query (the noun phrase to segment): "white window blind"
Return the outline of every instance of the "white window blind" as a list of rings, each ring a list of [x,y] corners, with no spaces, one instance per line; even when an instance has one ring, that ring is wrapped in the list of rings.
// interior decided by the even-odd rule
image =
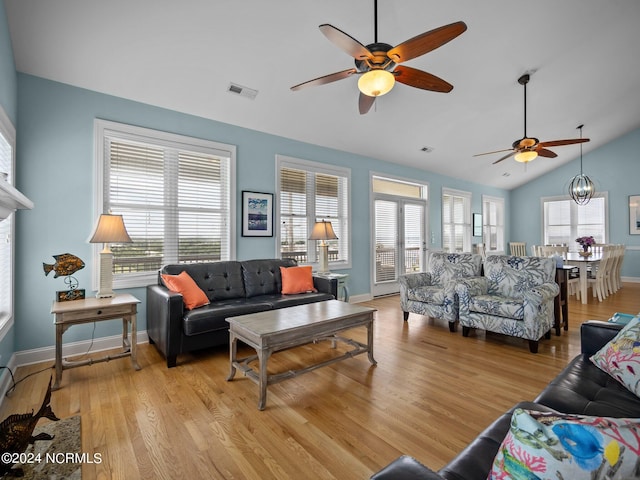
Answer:
[[[331,222],[338,239],[327,241],[329,248],[329,264],[334,268],[338,265],[348,265],[350,261],[350,244],[349,195],[350,174],[349,170],[286,157],[277,156],[278,188],[279,210],[278,214],[279,234],[279,255],[283,258],[293,258],[302,263],[317,263],[319,255],[318,248],[320,241],[307,240],[315,222],[325,220]]]
[[[563,244],[569,246],[570,250],[577,250],[576,238],[583,236],[593,236],[597,243],[606,243],[608,238],[607,215],[607,196],[606,192],[596,194],[587,205],[578,205],[568,197],[543,198],[543,241],[545,245],[558,245]]]
[[[144,285],[154,281],[159,268],[168,263],[192,263],[232,259],[234,252],[233,246],[235,209],[234,190],[234,175],[235,147],[208,141],[106,122],[96,121],[98,133],[103,145],[103,196],[101,200],[101,211],[121,214],[133,243],[111,246],[114,253],[114,287],[120,288]]]
[[[483,195],[483,241],[487,252],[505,251],[504,242],[504,227],[505,205],[503,198],[493,197]]]
[[[0,341],[13,322],[13,306],[14,270],[13,266],[14,258],[14,244],[13,240],[14,224],[14,214],[10,214],[6,219],[0,221]],[[0,172],[7,174],[7,182],[13,185],[14,169],[15,137],[15,130],[3,109],[0,106]]]
[[[448,252],[471,252],[471,214],[470,209],[471,197],[471,193],[445,189],[443,189],[442,202],[442,221],[443,243],[443,249]]]

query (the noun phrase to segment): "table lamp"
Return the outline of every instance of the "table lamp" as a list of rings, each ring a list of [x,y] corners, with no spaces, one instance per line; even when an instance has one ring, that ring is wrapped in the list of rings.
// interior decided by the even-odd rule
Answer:
[[[100,253],[100,265],[99,288],[96,295],[97,298],[109,298],[115,295],[112,288],[113,282],[113,254],[110,248],[109,244],[114,243],[132,243],[124,224],[122,215],[105,214],[101,214],[95,227],[89,243],[104,243],[103,249]]]
[[[333,229],[331,222],[323,220],[319,222],[316,222],[310,235],[309,240],[321,240],[319,247],[319,273],[329,273],[328,262],[328,245],[325,240],[338,239]]]

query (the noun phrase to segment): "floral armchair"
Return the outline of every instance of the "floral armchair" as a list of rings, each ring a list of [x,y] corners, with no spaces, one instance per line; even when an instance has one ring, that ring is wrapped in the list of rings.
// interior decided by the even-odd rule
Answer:
[[[545,336],[550,339],[550,331],[554,323],[554,298],[559,292],[559,287],[555,282],[556,262],[551,258],[494,255],[486,258],[484,266],[484,277],[473,279],[466,279],[457,283],[456,290],[459,300],[459,320],[463,328],[463,336],[467,337],[471,328],[478,328],[529,340],[529,348],[532,353],[538,353],[538,340]]]
[[[477,254],[433,253],[429,256],[428,272],[413,273],[400,276],[399,280],[400,290],[400,301],[404,316],[404,320],[408,321],[409,313],[414,313],[437,318],[441,318],[449,322],[450,331],[455,332],[458,316],[458,302],[455,291],[455,284],[458,279],[475,277],[481,274],[482,256]]]

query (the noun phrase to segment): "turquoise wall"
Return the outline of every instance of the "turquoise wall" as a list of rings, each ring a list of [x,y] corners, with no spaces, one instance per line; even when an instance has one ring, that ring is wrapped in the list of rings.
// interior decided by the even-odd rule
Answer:
[[[0,105],[15,126],[17,118],[17,79],[12,48],[4,4],[4,2],[0,2]],[[15,350],[14,345],[14,327],[5,334],[4,338],[0,339],[0,365],[6,365],[9,361]],[[3,378],[4,372],[0,372],[0,378]],[[17,216],[19,221],[21,211]]]
[[[237,146],[237,176],[238,210],[237,221],[240,226],[240,191],[245,190],[275,192],[275,155],[279,154],[351,168],[352,178],[353,259],[349,282],[352,296],[370,292],[370,238],[369,173],[373,171],[427,182],[431,186],[430,226],[435,238],[434,248],[441,247],[441,212],[440,197],[443,186],[473,192],[472,210],[479,213],[482,193],[504,197],[509,205],[508,192],[419,170],[271,135],[86,90],[24,74],[18,74],[18,147],[20,188],[37,206],[25,214],[18,226],[17,237],[21,245],[17,259],[16,347],[18,351],[53,345],[54,339],[50,309],[56,290],[64,289],[62,280],[44,276],[41,263],[53,261],[52,255],[69,252],[85,260],[91,259],[91,247],[86,241],[92,228],[93,142],[93,120],[99,118],[208,139]],[[237,259],[274,258],[276,251],[274,238],[247,238],[237,235]],[[80,326],[69,330],[65,335],[65,343],[90,338],[92,326]],[[96,326],[96,337],[118,334],[116,322],[104,322]],[[91,265],[75,274],[82,288],[91,289]],[[140,307],[139,329],[146,329],[144,302]],[[144,300],[146,291],[140,287],[129,292]]]
[[[588,153],[583,156],[583,171],[595,182],[598,192],[608,192],[609,242],[625,244],[627,248],[621,272],[623,276],[640,278],[640,235],[629,235],[629,195],[640,195],[640,162],[638,155],[640,148],[640,128],[627,134],[610,143]],[[579,158],[517,189],[511,191],[510,200],[511,204],[510,233],[512,240],[525,241],[528,246],[542,243],[542,210],[541,197],[567,195],[569,183],[573,176],[580,173]],[[540,161],[554,161],[547,158]]]

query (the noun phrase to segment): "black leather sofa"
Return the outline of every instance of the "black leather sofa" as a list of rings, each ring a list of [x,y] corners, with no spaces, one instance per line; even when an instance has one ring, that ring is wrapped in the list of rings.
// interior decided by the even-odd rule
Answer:
[[[158,285],[148,285],[147,290],[146,318],[149,340],[165,357],[169,368],[176,366],[178,354],[229,343],[228,325],[225,318],[251,313],[333,299],[337,297],[337,280],[314,277],[314,287],[319,291],[308,293],[281,295],[282,283],[280,267],[297,266],[294,259],[262,259],[257,260],[165,265],[158,274]],[[161,274],[177,275],[185,270],[209,298],[210,304],[190,310],[184,308],[182,295],[168,290],[162,281]]]
[[[485,480],[490,472],[493,460],[510,426],[511,414],[516,407],[540,411],[553,411],[567,413],[620,418],[640,418],[640,399],[606,373],[597,368],[588,358],[595,353],[617,334],[623,325],[597,321],[589,321],[581,325],[581,354],[574,358],[567,366],[540,394],[533,402],[521,402],[499,417],[450,462],[436,473],[415,459],[406,455],[400,457],[371,477],[375,480],[416,480],[420,479],[433,480]]]

